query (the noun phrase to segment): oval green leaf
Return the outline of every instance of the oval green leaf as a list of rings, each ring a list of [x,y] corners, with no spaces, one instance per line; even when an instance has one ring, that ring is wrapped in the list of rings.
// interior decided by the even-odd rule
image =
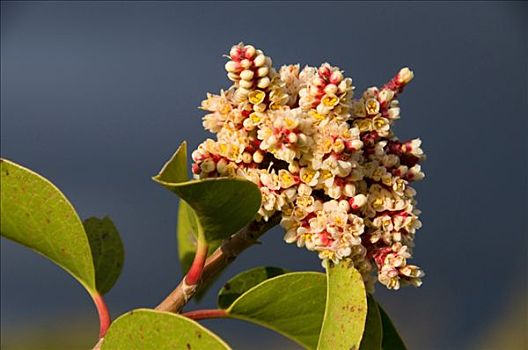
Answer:
[[[88,238],[91,249],[95,271],[96,283],[96,287],[100,294],[106,294],[113,286],[119,277],[122,270],[124,259],[124,248],[119,234],[112,220],[108,216],[101,219],[94,217],[86,219],[83,223]]]
[[[13,162],[1,158],[1,205],[0,229],[2,236],[26,246],[43,255],[74,276],[92,295],[96,290],[95,274],[89,242],[80,219],[68,199],[49,181],[36,173]]]
[[[382,350],[382,324],[380,312],[377,303],[371,295],[367,295],[367,307],[368,307],[364,333],[363,334],[360,347],[360,350]]]
[[[153,179],[183,199],[193,209],[197,216],[199,225],[202,229],[208,242],[226,238],[243,227],[254,218],[261,204],[261,198],[260,191],[254,183],[243,179],[233,178],[216,178],[188,181],[187,175],[186,150],[185,141],[161,170]]]
[[[243,272],[230,279],[219,292],[217,302],[219,308],[228,309],[235,300],[248,290],[262,282],[273,277],[284,274],[288,271],[277,267],[257,267]]]
[[[293,272],[270,278],[248,290],[232,303],[230,307],[226,310],[229,317],[249,321],[273,330],[289,338],[308,349],[316,348],[325,308],[326,288],[326,279],[324,274],[315,272]]]
[[[327,293],[325,314],[318,345],[318,350],[325,350],[346,349],[355,350],[359,349],[360,344],[364,329],[367,312],[367,301],[364,283],[359,272],[345,261],[327,268]]]
[[[382,323],[383,332],[382,345],[382,349],[387,350],[407,350],[406,346],[395,327],[393,323],[388,315],[378,303],[378,306]]]
[[[113,322],[105,336],[102,346],[102,350],[171,350],[175,349],[190,350],[225,350],[230,348],[222,339],[193,320],[177,314],[146,309],[137,309],[129,312],[121,316]]]

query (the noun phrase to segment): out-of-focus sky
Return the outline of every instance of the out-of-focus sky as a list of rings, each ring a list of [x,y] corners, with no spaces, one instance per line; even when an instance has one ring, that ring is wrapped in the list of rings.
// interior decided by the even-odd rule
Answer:
[[[126,249],[126,264],[121,278],[106,299],[114,316],[133,308],[154,306],[174,287],[180,277],[175,234],[177,199],[150,180],[183,139],[193,148],[209,135],[201,127],[202,112],[196,108],[207,93],[229,87],[222,55],[240,41],[253,44],[271,56],[276,67],[290,63],[317,65],[327,61],[342,68],[354,81],[358,95],[369,86],[382,84],[404,66],[411,66],[416,76],[401,98],[402,116],[397,128],[400,138],[421,137],[428,159],[424,165],[427,178],[416,186],[424,225],[417,235],[414,261],[428,273],[421,288],[389,292],[379,285],[376,293],[413,349],[468,349],[480,343],[510,309],[526,310],[527,224],[527,32],[528,7],[523,3],[400,2],[270,2],[266,3],[220,2],[1,2],[1,155],[43,174],[63,190],[83,217],[111,215],[121,233]],[[40,256],[2,238],[1,251],[1,313],[2,349],[13,337],[27,329],[66,329],[81,319],[96,338],[97,316],[88,296],[71,277]],[[262,244],[243,254],[223,275],[202,303],[206,307],[214,307],[215,291],[233,274],[257,265],[279,265],[294,270],[322,269],[316,255],[282,242],[282,232],[277,228],[266,235]],[[238,321],[210,321],[206,322],[237,349],[297,349],[296,345],[275,333]],[[90,341],[78,345],[79,349],[90,347]],[[526,321],[525,311],[517,319]]]

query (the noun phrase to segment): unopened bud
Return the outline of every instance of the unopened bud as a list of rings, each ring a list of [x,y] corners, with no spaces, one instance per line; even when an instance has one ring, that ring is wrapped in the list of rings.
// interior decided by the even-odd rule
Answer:
[[[263,77],[267,75],[268,75],[269,71],[269,68],[266,66],[262,67],[260,67],[257,71],[257,76],[259,77]]]
[[[228,79],[234,82],[235,82],[239,80],[239,76],[237,74],[229,72],[228,75]]]
[[[316,86],[321,87],[325,85],[325,83],[323,79],[319,77],[315,77],[317,78],[314,78],[313,83]]]
[[[306,135],[302,133],[301,132],[298,136],[298,144],[301,146],[303,146],[307,144],[308,139]]]
[[[404,85],[408,84],[413,78],[414,76],[413,72],[407,67],[401,69],[398,74],[397,76],[397,80],[399,84]]]
[[[252,62],[251,61],[247,59],[243,59],[240,63],[241,67],[243,67],[245,69],[251,67]]]
[[[245,47],[245,58],[250,59],[254,57],[256,52],[255,46],[249,45]]]
[[[254,60],[254,62],[255,66],[260,67],[264,65],[266,61],[266,57],[262,54],[258,54]]]
[[[270,84],[271,82],[269,78],[267,77],[262,77],[258,82],[257,86],[262,89],[267,88]]]
[[[248,152],[244,152],[242,155],[242,161],[247,164],[251,163],[252,159],[252,155]]]
[[[238,70],[239,66],[240,65],[236,62],[231,60],[226,63],[225,66],[226,71],[231,72],[236,72]]]
[[[222,159],[220,159],[216,165],[216,170],[217,168],[218,173],[223,174],[225,173],[226,167],[228,163],[227,162],[223,157]]]
[[[253,154],[253,161],[256,163],[260,163],[262,162],[264,158],[262,152],[258,150]]]
[[[338,91],[342,93],[346,91],[350,86],[351,85],[347,82],[350,80],[343,80],[339,83],[338,87]]]
[[[201,170],[206,173],[209,173],[215,170],[216,169],[216,165],[214,161],[212,159],[208,158],[209,159],[205,159],[200,165]]]
[[[230,57],[234,60],[239,60],[241,52],[240,47],[239,45],[235,45],[231,48],[230,53]]]
[[[336,94],[338,89],[336,85],[334,84],[329,84],[325,87],[324,92],[327,94],[332,95]]]
[[[245,80],[249,81],[253,79],[254,73],[253,71],[249,70],[245,70],[240,73],[240,77],[244,80]]]
[[[249,89],[253,86],[253,81],[249,80],[250,81],[246,80],[240,80],[239,83],[240,86],[244,88]]]
[[[339,206],[340,207],[346,211],[349,211],[350,209],[350,205],[348,201],[344,200],[340,200],[338,204]]]
[[[331,73],[330,69],[327,64],[325,64],[318,69],[318,74],[323,77],[327,78],[329,77]]]
[[[331,75],[329,80],[332,84],[336,84],[336,85],[340,83],[343,79],[343,74],[339,71],[334,71]]]

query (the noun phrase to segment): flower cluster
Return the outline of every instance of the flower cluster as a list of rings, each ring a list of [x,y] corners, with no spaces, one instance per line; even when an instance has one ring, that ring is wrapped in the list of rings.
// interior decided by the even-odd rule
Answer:
[[[419,163],[424,157],[419,139],[401,141],[393,134],[392,125],[400,116],[398,96],[413,77],[412,71],[405,67],[382,88],[370,87],[357,99],[353,99],[352,79],[345,77],[340,69],[324,62],[319,68],[288,65],[275,70],[269,57],[253,46],[240,43],[231,49],[225,68],[234,85],[217,95],[209,94],[200,107],[209,113],[202,119],[204,127],[216,135],[216,140],[208,139],[193,152],[193,172],[197,178],[227,177],[242,177],[257,184],[262,194],[262,204],[258,214],[260,219],[267,220],[278,211],[282,217],[281,224],[286,231],[285,241],[318,252],[320,259],[336,263],[344,259],[351,260],[371,289],[376,279],[373,272],[377,270],[377,280],[390,289],[397,289],[402,285],[420,285],[423,273],[417,266],[409,264],[416,230],[421,226],[416,208],[415,191],[409,184],[424,177]]]

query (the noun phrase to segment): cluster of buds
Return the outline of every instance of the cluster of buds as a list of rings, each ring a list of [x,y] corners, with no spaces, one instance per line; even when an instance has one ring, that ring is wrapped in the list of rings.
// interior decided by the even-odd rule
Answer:
[[[416,230],[421,226],[416,208],[415,191],[409,184],[424,177],[419,164],[424,158],[420,139],[401,141],[393,134],[392,125],[400,116],[398,96],[414,74],[406,67],[381,88],[369,88],[357,99],[353,99],[352,79],[344,76],[343,71],[325,62],[318,68],[295,65],[282,66],[277,72],[271,65],[271,59],[252,46],[240,43],[231,49],[226,69],[233,85],[218,95],[209,94],[201,107],[209,113],[203,119],[205,128],[216,135],[216,140],[207,139],[192,153],[195,178],[240,177],[253,182],[259,187],[262,195],[262,204],[258,214],[258,220],[266,220],[278,212],[282,217],[281,224],[286,231],[285,241],[317,252],[324,262],[352,261],[371,290],[376,280],[390,289],[397,289],[402,285],[420,285],[423,273],[417,266],[409,264]]]
[[[300,97],[299,106],[306,111],[312,111],[313,116],[317,119],[322,120],[328,119],[329,114],[336,118],[346,121],[349,115],[350,104],[353,93],[352,79],[344,77],[342,71],[337,67],[331,67],[328,63],[324,63],[319,69],[306,69],[311,77],[306,84],[299,92]]]

